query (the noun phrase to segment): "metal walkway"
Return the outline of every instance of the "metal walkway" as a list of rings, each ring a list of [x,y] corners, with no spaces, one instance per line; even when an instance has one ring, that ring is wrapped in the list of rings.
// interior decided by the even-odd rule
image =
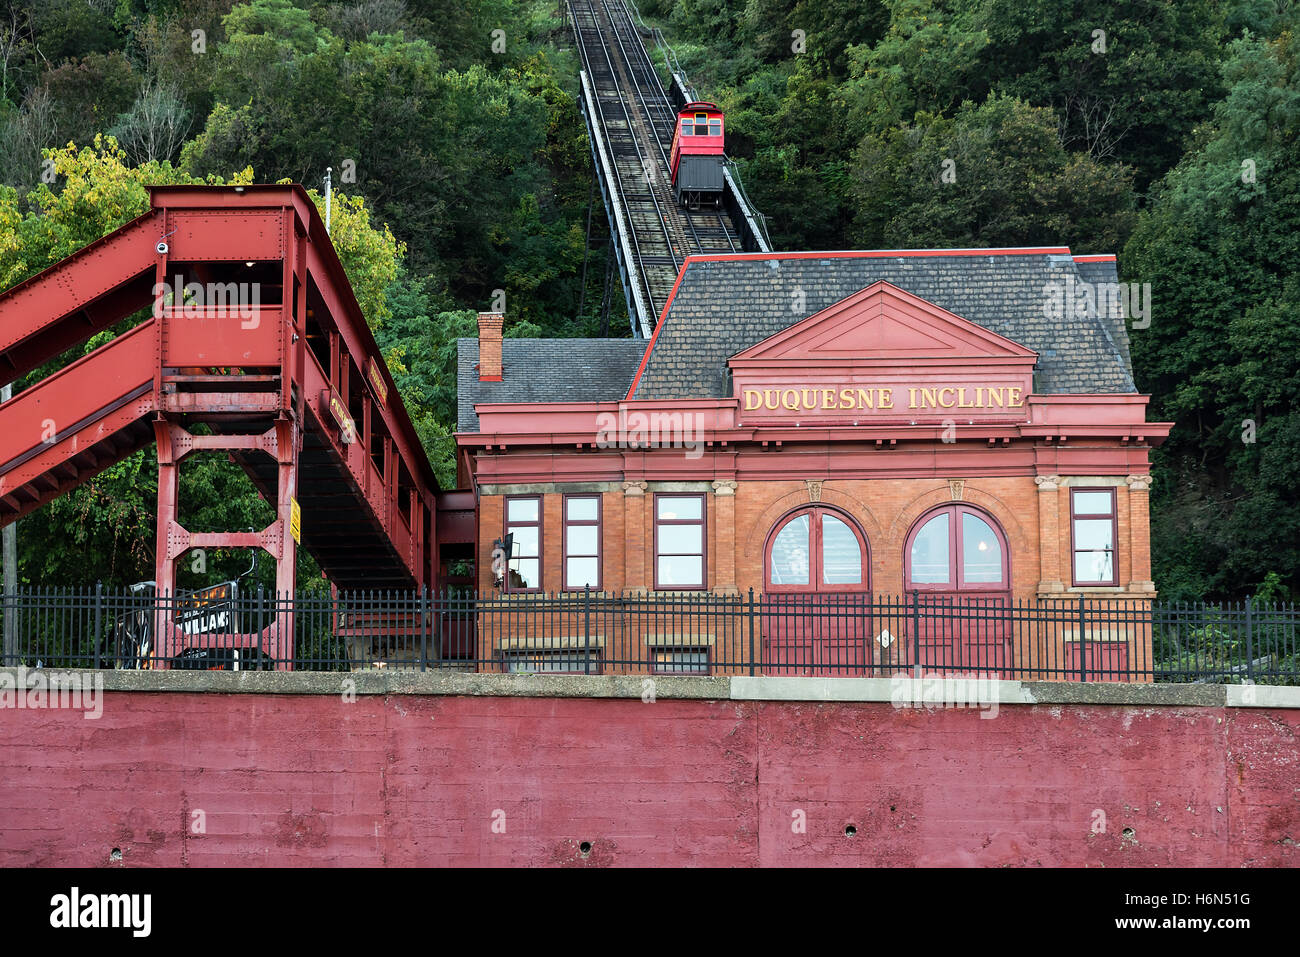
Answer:
[[[678,205],[673,195],[668,157],[684,83],[678,75],[673,78],[674,98],[665,90],[641,40],[640,30],[624,0],[568,0],[568,11],[582,62],[582,107],[628,303],[634,336],[651,336],[687,255],[769,250],[744,196],[729,173],[726,177],[727,189],[722,210],[688,210]]]
[[[294,592],[297,538],[333,583],[341,589],[434,587],[438,568],[437,482],[314,205],[300,186],[154,187],[150,212],[0,295],[0,376],[14,381],[106,329],[135,317],[139,323],[0,406],[0,526],[31,512],[141,448],[156,443],[159,467],[156,572],[158,594],[174,593],[177,562],[192,548],[249,547],[267,550],[277,562],[277,593]],[[277,516],[261,531],[191,532],[179,522],[176,473],[187,454],[205,451],[223,453],[242,466]]]

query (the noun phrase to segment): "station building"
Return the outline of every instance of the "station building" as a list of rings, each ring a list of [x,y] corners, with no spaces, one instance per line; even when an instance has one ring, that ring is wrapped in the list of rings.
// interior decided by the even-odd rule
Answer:
[[[619,594],[916,595],[1009,604],[1066,598],[1133,601],[1154,598],[1148,526],[1149,450],[1167,437],[1171,424],[1147,422],[1147,398],[1135,389],[1114,256],[1075,256],[1066,248],[742,254],[691,257],[684,264],[652,340],[502,340],[502,315],[480,314],[478,339],[459,340],[459,482],[477,496],[477,586],[481,593],[551,593],[586,589]],[[493,570],[493,548],[508,542],[512,553]]]

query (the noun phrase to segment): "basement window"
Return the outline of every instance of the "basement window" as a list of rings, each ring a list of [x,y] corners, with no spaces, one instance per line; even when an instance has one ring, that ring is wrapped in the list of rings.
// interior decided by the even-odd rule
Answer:
[[[710,671],[710,651],[706,648],[658,648],[651,651],[651,669],[654,674],[671,675],[708,675]]]
[[[507,653],[503,655],[506,671],[513,674],[524,673],[547,674],[584,674],[588,658],[582,650],[573,651],[514,653]],[[600,674],[600,656],[598,651],[593,649],[590,655],[590,674]]]

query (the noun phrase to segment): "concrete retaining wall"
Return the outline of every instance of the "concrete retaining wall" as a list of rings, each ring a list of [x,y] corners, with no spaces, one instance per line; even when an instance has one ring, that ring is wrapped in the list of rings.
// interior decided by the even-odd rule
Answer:
[[[2,693],[13,669],[1,672],[0,747],[0,865],[650,865],[1296,865],[1300,834],[1300,711],[1291,707],[1295,689],[1255,689],[1251,707],[1236,707],[1222,688],[1021,685],[997,688],[998,706],[938,707],[926,703],[922,686],[859,685],[853,698],[849,682],[790,679],[658,679],[455,675],[112,674],[104,684],[142,689],[104,692],[97,719],[76,708],[19,707]]]

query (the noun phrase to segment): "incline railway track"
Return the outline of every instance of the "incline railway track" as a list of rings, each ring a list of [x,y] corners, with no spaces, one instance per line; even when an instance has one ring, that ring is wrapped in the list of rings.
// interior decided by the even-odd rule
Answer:
[[[677,115],[645,49],[624,0],[569,0],[568,7],[585,75],[589,128],[602,142],[593,145],[606,202],[617,204],[619,210],[612,212],[624,281],[637,287],[628,292],[635,333],[650,336],[687,255],[735,252],[742,249],[738,232],[726,211],[715,209],[685,210],[674,199],[668,157]]]

